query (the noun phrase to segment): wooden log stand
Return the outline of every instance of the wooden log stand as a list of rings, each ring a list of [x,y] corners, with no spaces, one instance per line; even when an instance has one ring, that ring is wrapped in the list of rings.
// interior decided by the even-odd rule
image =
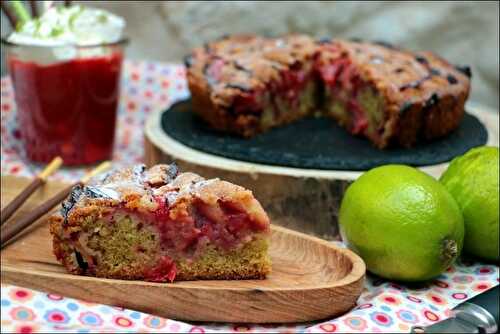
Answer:
[[[158,163],[169,163],[175,160],[182,170],[195,172],[207,178],[213,178],[217,177],[243,186],[251,189],[270,215],[273,223],[329,239],[338,237],[337,217],[341,199],[348,185],[362,173],[358,171],[344,171],[305,169],[275,166],[252,163],[225,158],[193,149],[180,143],[168,135],[162,130],[160,121],[163,110],[157,110],[150,115],[145,126],[145,158],[146,164],[151,165]],[[468,112],[476,116],[486,126],[488,133],[488,145],[499,146],[499,116],[495,111],[476,104],[469,104],[467,108]],[[448,163],[422,167],[422,170],[437,178],[446,168]]]

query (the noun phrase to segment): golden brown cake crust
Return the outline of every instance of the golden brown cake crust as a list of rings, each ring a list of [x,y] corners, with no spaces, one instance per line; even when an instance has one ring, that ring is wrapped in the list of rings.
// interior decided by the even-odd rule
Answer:
[[[319,85],[328,86],[321,73],[321,67],[345,59],[350,66],[341,67],[339,77],[347,77],[346,68],[353,69],[364,85],[371,85],[384,102],[383,121],[378,135],[365,134],[377,147],[398,146],[410,147],[421,140],[428,140],[446,135],[458,126],[464,113],[464,105],[470,90],[470,70],[466,67],[456,67],[431,52],[409,52],[385,43],[341,40],[316,40],[304,35],[292,35],[279,38],[268,38],[251,35],[238,36],[228,36],[193,50],[192,54],[186,59],[188,84],[192,96],[193,110],[216,129],[247,136],[252,136],[270,127],[262,125],[263,110],[267,107],[260,97],[264,90],[274,95],[275,87],[286,81],[286,72],[311,66],[317,71]],[[305,115],[292,115],[288,117],[281,117],[275,122],[283,124]],[[316,108],[323,109],[327,107],[318,99]],[[252,98],[257,106],[252,108]],[[320,87],[318,94],[325,89]]]

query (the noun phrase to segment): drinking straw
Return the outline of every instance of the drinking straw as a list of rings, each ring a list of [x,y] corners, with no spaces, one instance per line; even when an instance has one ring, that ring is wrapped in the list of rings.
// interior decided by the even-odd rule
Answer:
[[[9,21],[11,25],[12,28],[15,29],[17,25],[18,20],[16,16],[14,14],[11,9],[12,9],[7,3],[7,1],[0,1],[1,8],[4,13]]]
[[[12,2],[11,0],[12,7],[16,15],[19,20],[19,23],[22,24],[30,20],[31,20],[31,16],[24,6],[21,2],[20,0],[13,0]]]
[[[32,17],[37,18],[38,16],[38,11],[37,4],[35,0],[30,0],[29,2],[31,10],[31,13]]]

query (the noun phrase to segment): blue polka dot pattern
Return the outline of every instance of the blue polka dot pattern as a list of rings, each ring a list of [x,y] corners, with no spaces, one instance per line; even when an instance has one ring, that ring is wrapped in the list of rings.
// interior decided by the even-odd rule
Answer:
[[[141,315],[139,312],[131,312],[130,314],[130,318],[131,317],[135,319],[140,319]]]
[[[74,311],[78,310],[79,306],[75,303],[71,303],[73,302],[67,304],[67,308],[72,311]]]

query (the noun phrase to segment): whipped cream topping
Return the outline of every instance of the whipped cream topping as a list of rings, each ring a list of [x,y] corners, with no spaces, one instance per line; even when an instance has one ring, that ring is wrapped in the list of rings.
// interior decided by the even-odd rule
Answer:
[[[50,8],[39,17],[26,22],[14,32],[9,35],[8,40],[13,43],[26,45],[47,46],[77,46],[94,45],[104,43],[112,43],[118,41],[122,36],[125,25],[125,21],[123,18],[104,10],[81,6],[73,6],[69,7],[60,6]]]

